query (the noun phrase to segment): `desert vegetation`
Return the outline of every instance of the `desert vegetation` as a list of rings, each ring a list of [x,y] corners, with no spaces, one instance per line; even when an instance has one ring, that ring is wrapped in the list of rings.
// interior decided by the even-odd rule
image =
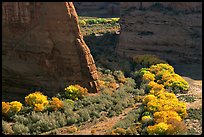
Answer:
[[[94,35],[94,36],[98,34],[106,34],[107,32],[111,33],[112,31],[112,33],[120,29],[119,20],[119,18],[105,18],[89,17],[79,17],[79,25],[80,25],[83,36],[85,36]]]
[[[49,97],[40,91],[35,91],[25,97],[24,102],[15,101],[7,102],[2,102],[2,133],[9,135],[21,135],[58,134],[62,134],[58,129],[66,127],[65,134],[73,134],[78,131],[85,125],[89,123],[95,123],[107,120],[114,117],[121,115],[126,108],[132,108],[123,118],[115,122],[105,133],[108,135],[180,135],[193,134],[197,131],[187,129],[186,118],[201,120],[202,109],[191,109],[187,110],[186,106],[186,102],[194,102],[196,98],[187,96],[190,87],[188,82],[181,76],[175,72],[173,67],[166,61],[161,59],[155,55],[138,55],[133,58],[124,58],[117,56],[114,51],[118,36],[115,32],[119,30],[118,18],[107,19],[97,18],[79,17],[79,23],[85,40],[90,49],[95,61],[97,68],[99,88],[100,92],[95,94],[90,94],[87,89],[79,85],[67,85],[63,91],[59,91],[55,96]],[[91,130],[89,134],[94,134],[96,130]]]
[[[142,105],[134,109],[123,119],[115,124],[109,134],[177,134],[181,134],[185,132],[183,120],[187,115],[185,103],[181,101],[179,101],[174,93],[174,89],[169,85],[164,86],[163,83],[158,84],[156,83],[157,79],[143,77],[147,73],[142,73],[142,77],[138,77],[133,78],[129,77],[125,77],[122,71],[114,71],[98,68],[98,73],[100,77],[99,81],[100,85],[100,93],[90,96],[87,89],[82,87],[79,85],[70,85],[54,97],[50,98],[38,91],[32,93],[25,97],[25,101],[23,102],[14,101],[10,102],[2,102],[2,112],[3,116],[2,121],[3,129],[3,133],[8,134],[16,134],[20,135],[33,134],[40,134],[44,132],[65,126],[71,126],[75,125],[76,128],[83,123],[104,117],[110,117],[117,116],[122,113],[123,109],[128,107],[132,107],[137,103],[141,103]],[[164,69],[173,73],[173,67],[167,64],[157,64],[155,68],[154,64],[149,69],[154,68],[154,70]],[[138,88],[138,86],[135,82],[136,79],[141,79],[140,86],[144,88]],[[176,89],[180,89],[179,85],[175,85]],[[141,73],[142,69],[134,73]],[[183,79],[179,79],[180,81],[184,81]],[[181,124],[183,128],[180,129]]]

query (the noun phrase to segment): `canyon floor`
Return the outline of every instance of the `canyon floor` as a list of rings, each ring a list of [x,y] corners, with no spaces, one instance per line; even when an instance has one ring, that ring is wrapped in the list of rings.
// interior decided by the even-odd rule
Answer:
[[[189,83],[190,87],[190,88],[187,94],[177,94],[177,97],[181,100],[186,102],[187,108],[188,116],[185,120],[185,121],[187,128],[187,135],[201,135],[202,133],[202,80],[195,80],[188,77],[184,77],[185,80]],[[110,130],[113,125],[117,122],[126,117],[126,116],[130,111],[136,107],[137,107],[141,104],[137,103],[139,104],[135,104],[135,106],[128,108],[124,109],[122,113],[118,116],[114,116],[110,118],[106,117],[102,117],[98,119],[91,122],[87,122],[79,126],[76,125],[68,126],[50,131],[42,134],[43,135],[55,134],[60,135],[106,135]],[[72,129],[75,128],[75,130]]]

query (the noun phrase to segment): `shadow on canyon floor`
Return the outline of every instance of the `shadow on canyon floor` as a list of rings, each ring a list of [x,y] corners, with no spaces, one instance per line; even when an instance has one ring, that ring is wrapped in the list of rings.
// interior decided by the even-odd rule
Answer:
[[[198,80],[202,80],[202,64],[175,64],[177,65],[173,65],[175,69],[175,72],[182,76],[192,78],[190,79]]]

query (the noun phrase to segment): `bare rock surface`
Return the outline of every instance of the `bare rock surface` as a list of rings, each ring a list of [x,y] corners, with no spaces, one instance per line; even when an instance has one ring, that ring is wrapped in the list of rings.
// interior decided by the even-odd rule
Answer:
[[[2,70],[3,76],[2,80],[3,88],[3,99],[8,99],[15,98],[15,100],[19,97],[21,98],[29,93],[31,88],[39,88],[43,89],[44,93],[51,96],[61,91],[70,84],[78,84],[89,89],[89,92],[97,92],[97,76],[95,63],[88,47],[84,41],[78,23],[78,17],[72,2],[11,2],[3,2],[3,8],[2,13],[3,17],[2,50],[2,56],[3,66]]]
[[[160,56],[162,59],[166,59],[172,63],[201,63],[202,59],[202,6],[201,2],[137,2],[121,2],[120,5],[121,18],[120,21],[121,28],[121,32],[118,45],[116,50],[119,55],[128,57],[132,57],[139,54],[152,54]]]
[[[120,3],[118,2],[74,2],[75,7],[78,14],[78,15],[85,16],[103,17],[119,17],[120,15],[120,5],[119,7]]]

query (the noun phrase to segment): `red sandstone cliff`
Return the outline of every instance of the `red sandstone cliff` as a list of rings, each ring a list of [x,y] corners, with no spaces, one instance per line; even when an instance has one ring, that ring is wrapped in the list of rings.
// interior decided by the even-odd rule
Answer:
[[[81,34],[78,24],[78,17],[72,2],[49,2],[3,2],[3,9],[2,11],[3,17],[2,56],[3,66],[2,71],[3,75],[2,79],[3,83],[3,99],[15,97],[28,94],[31,88],[42,88],[47,95],[54,95],[70,84],[79,84],[89,89],[89,92],[97,92],[97,84],[96,82],[97,78],[96,67],[89,49],[85,43]]]

